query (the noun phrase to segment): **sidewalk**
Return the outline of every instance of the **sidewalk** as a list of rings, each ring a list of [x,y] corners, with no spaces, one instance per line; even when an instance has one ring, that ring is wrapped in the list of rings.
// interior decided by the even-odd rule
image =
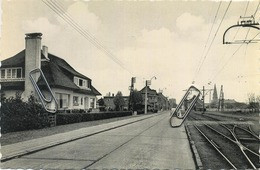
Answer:
[[[195,169],[195,166],[186,132],[183,126],[176,128],[172,128],[169,124],[169,113],[163,113],[161,114],[147,115],[137,118],[130,119],[87,128],[81,129],[83,135],[91,134],[106,128],[116,128],[92,136],[69,142],[37,152],[12,159],[2,163],[2,168],[8,168],[15,169],[19,168],[28,169]],[[67,134],[75,136],[73,133],[78,133],[77,131],[73,131]],[[128,124],[127,126],[123,126],[124,122]],[[115,127],[115,126],[123,125],[119,128]],[[139,121],[135,123],[130,123],[134,121]]]
[[[19,156],[27,154],[31,152],[34,152],[60,144],[75,140],[89,136],[96,134],[113,129],[130,124],[158,115],[159,114],[155,114],[151,115],[145,115],[131,118],[127,119],[99,125],[90,127],[83,128],[71,131],[43,137],[12,144],[3,146],[1,148],[1,152],[2,156],[1,161],[3,161]]]

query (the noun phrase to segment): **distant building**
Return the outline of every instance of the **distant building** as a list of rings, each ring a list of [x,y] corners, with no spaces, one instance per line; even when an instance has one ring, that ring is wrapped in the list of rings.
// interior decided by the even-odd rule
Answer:
[[[167,98],[168,97],[165,97],[160,91],[158,94],[158,110],[169,110],[169,102]]]
[[[158,111],[158,95],[156,91],[157,90],[151,89],[148,85],[147,88],[147,110],[150,111]],[[145,99],[146,87],[145,87],[139,91],[141,92],[143,99],[143,105],[145,105]]]
[[[114,103],[114,99],[115,97],[113,93],[112,96],[104,96],[104,104],[107,110],[115,110],[116,107]],[[129,96],[122,96],[124,100],[124,103],[123,110],[128,110],[129,100]],[[109,95],[111,94],[109,93],[108,93]]]
[[[18,93],[21,95],[24,100],[27,100],[30,95],[38,96],[37,95],[30,79],[29,78],[29,73],[36,68],[41,69],[45,76],[58,102],[58,110],[77,109],[82,109],[87,110],[91,108],[96,108],[96,103],[97,97],[95,96],[101,95],[94,87],[92,84],[92,80],[84,75],[78,72],[72,67],[63,59],[54,55],[49,53],[46,46],[41,47],[42,33],[32,33],[30,34],[26,34],[25,41],[25,50],[23,50],[14,56],[4,60],[1,62],[0,75],[1,89],[1,93],[5,95],[6,98],[13,97]],[[34,77],[35,81],[36,79],[37,84],[42,90],[43,94],[48,97],[49,93],[47,93],[45,84],[42,77],[37,73]],[[53,101],[48,108],[54,108],[55,105]]]
[[[170,98],[169,101],[169,107],[172,108],[176,108],[177,107],[176,100],[175,98]]]
[[[248,107],[248,105],[244,103],[238,102],[233,99],[225,99],[224,102],[224,109],[243,109]]]

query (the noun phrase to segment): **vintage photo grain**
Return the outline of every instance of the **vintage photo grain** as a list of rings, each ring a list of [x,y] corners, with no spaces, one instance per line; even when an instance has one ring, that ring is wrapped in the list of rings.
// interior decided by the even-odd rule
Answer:
[[[233,0],[217,1],[208,0],[202,1],[141,1],[47,0],[1,0],[1,63],[0,67],[1,99],[1,169],[212,169],[260,169],[259,153],[260,57],[260,24],[259,0],[231,1]]]

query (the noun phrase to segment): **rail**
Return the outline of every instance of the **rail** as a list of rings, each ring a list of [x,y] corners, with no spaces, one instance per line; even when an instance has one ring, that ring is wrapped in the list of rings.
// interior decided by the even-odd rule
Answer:
[[[233,139],[225,134],[216,129],[211,126],[207,124],[202,122],[203,125],[215,132],[223,137],[227,139],[231,142],[237,145],[245,158],[253,169],[256,169],[256,167],[245,151],[247,151],[254,155],[258,157],[260,157],[260,155],[252,150],[250,149],[239,141],[236,132],[235,134],[235,129],[239,129],[244,131],[258,140],[259,140],[259,137],[258,137],[253,133],[251,131],[244,128],[239,127],[235,125],[233,125],[233,127],[231,129],[225,125],[220,123],[221,124],[218,124],[224,128],[229,131],[229,132],[233,138]],[[194,126],[200,133],[204,133],[202,131],[198,129],[198,128],[195,124]],[[228,160],[220,153],[224,158],[225,159],[230,163],[230,161]],[[197,120],[197,119],[191,116],[190,118]],[[236,169],[233,165],[230,164],[232,167]],[[213,147],[216,149],[214,145]],[[202,135],[205,137],[203,134]],[[212,144],[211,141],[210,143]]]

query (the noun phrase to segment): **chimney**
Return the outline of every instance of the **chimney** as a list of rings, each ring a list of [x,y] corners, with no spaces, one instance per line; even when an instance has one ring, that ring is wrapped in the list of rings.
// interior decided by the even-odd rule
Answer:
[[[45,57],[45,59],[49,61],[48,54],[48,47],[44,45],[42,47],[43,54]]]
[[[29,74],[32,70],[37,68],[41,68],[41,39],[42,33],[27,33],[29,34],[24,34],[26,35],[25,40],[25,90],[23,94],[23,97],[26,101],[30,95],[34,95],[36,98],[35,90],[29,78]],[[34,75],[34,79],[37,81],[40,75],[39,73],[35,74]]]

